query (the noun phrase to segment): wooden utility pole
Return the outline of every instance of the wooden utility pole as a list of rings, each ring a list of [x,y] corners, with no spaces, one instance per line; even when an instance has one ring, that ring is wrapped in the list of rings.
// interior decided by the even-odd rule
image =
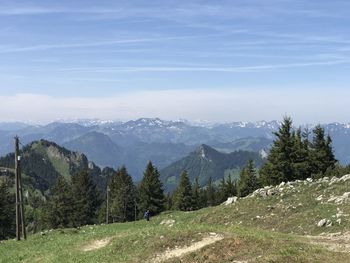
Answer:
[[[19,241],[21,238],[21,232],[22,232],[24,240],[25,238],[26,240],[26,235],[24,207],[24,202],[22,185],[21,174],[20,165],[21,157],[19,154],[19,139],[17,135],[15,138],[15,174],[16,196],[16,239]],[[21,227],[22,227],[22,231],[21,231]]]

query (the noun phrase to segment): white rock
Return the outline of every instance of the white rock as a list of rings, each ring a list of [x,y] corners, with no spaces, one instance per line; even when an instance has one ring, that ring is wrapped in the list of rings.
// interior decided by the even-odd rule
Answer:
[[[318,201],[322,201],[323,197],[323,195],[321,195],[317,197],[316,200]]]
[[[223,205],[227,205],[237,202],[238,198],[239,197],[233,196],[235,197],[229,197],[226,201],[221,204]]]
[[[266,194],[268,195],[266,196],[271,196],[275,194],[276,192],[276,190],[274,189],[269,189]]]
[[[350,180],[350,174],[346,174],[348,175],[344,175],[344,176],[339,179],[344,182],[348,180]]]
[[[327,221],[326,219],[321,219],[323,220],[320,220],[317,224],[318,227],[322,227],[326,225]]]

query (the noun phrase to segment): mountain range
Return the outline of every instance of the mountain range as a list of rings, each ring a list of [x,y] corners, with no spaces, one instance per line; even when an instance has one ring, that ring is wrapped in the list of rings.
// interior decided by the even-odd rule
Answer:
[[[18,134],[23,145],[42,139],[52,141],[70,150],[84,153],[88,159],[102,167],[106,166],[117,167],[125,164],[135,180],[139,180],[149,159],[161,170],[178,160],[187,156],[203,143],[221,152],[227,153],[239,150],[259,152],[258,151],[266,152],[274,139],[273,132],[277,130],[280,124],[278,121],[243,122],[238,122],[219,124],[211,124],[204,122],[193,124],[187,121],[167,121],[156,118],[144,118],[125,122],[117,121],[81,120],[66,122],[55,122],[44,125],[33,125],[22,123],[0,123],[0,154],[4,155],[13,151],[13,136]],[[350,164],[350,124],[331,123],[324,125],[326,132],[332,136],[334,149],[336,158],[343,164]]]

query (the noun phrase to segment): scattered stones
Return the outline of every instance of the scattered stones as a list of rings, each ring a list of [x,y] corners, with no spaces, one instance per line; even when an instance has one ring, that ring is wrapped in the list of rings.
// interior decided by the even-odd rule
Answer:
[[[331,196],[328,200],[327,202],[329,203],[334,202],[336,204],[341,204],[350,202],[350,192],[346,192],[341,196],[335,196],[331,195]]]

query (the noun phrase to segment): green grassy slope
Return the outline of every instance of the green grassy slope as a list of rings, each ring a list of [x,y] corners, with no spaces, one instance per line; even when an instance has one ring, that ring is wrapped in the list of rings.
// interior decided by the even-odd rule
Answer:
[[[283,262],[350,262],[349,236],[344,233],[350,231],[350,200],[343,196],[350,188],[350,178],[346,181],[301,182],[270,189],[271,196],[261,197],[259,193],[252,197],[241,199],[231,205],[212,207],[193,212],[167,212],[156,217],[152,217],[150,222],[143,221],[127,223],[84,227],[78,230],[74,229],[56,230],[30,236],[27,241],[17,242],[13,240],[5,241],[0,243],[0,262],[155,262],[156,255],[180,247],[188,246],[197,242],[214,232],[221,235],[224,239],[191,253],[170,259],[166,262]],[[321,245],[321,233],[336,233],[340,236],[344,235],[343,244],[336,245],[337,239],[327,241],[334,245],[336,249],[330,250]],[[317,227],[318,221],[324,218],[331,220],[333,224],[328,227]],[[344,245],[348,252],[340,252],[340,245]],[[341,219],[341,224],[337,223],[336,219]],[[315,235],[312,239],[305,235]],[[335,199],[341,195],[345,198]],[[167,220],[169,224],[161,224]],[[260,190],[263,196],[265,191]]]

